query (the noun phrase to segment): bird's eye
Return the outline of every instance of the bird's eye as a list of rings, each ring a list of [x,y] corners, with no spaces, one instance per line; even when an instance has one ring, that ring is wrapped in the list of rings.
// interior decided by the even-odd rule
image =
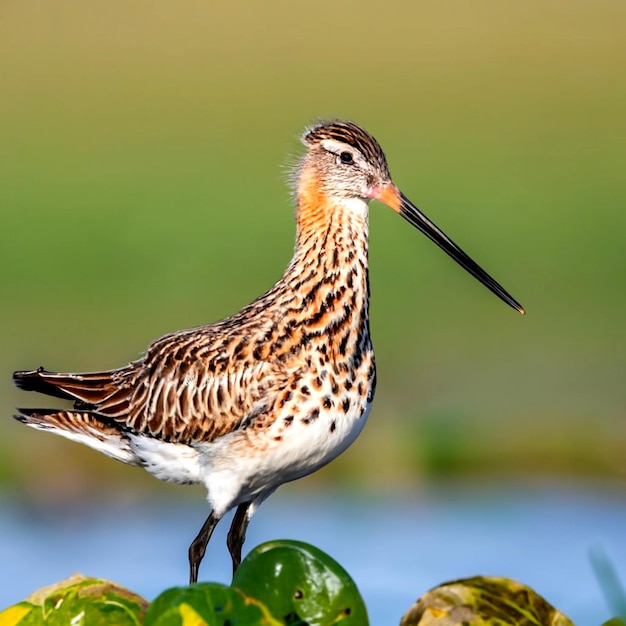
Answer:
[[[341,153],[339,157],[341,162],[345,164],[350,164],[354,162],[352,154],[349,152],[345,151]]]

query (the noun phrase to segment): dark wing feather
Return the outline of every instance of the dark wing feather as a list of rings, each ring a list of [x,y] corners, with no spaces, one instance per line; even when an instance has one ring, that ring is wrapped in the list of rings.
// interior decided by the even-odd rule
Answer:
[[[87,405],[94,406],[107,402],[111,398],[119,394],[120,390],[129,387],[128,380],[132,375],[134,368],[134,363],[123,368],[103,372],[83,373],[61,373],[51,372],[41,368],[30,371],[18,371],[13,374],[13,382],[17,387],[27,391],[34,391],[55,397],[72,400],[83,408]]]
[[[52,409],[30,409],[18,408],[19,414],[14,416],[17,420],[29,425],[45,430],[72,432],[79,435],[87,433],[91,436],[103,442],[109,438],[120,439],[120,428],[115,425],[108,424],[96,415],[88,412],[67,411]]]

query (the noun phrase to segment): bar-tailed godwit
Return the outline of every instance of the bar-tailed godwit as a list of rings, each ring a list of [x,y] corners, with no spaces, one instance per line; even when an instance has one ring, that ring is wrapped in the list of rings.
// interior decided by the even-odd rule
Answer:
[[[306,130],[302,138],[307,150],[298,168],[296,195],[297,236],[294,256],[280,279],[268,292],[226,320],[162,336],[151,344],[142,358],[116,370],[91,373],[53,373],[42,368],[14,373],[14,382],[20,388],[74,401],[72,409],[19,409],[18,421],[81,442],[119,461],[142,467],[159,479],[180,484],[198,483],[206,485],[211,512],[189,549],[190,582],[198,581],[198,569],[215,526],[228,511],[237,507],[227,540],[234,571],[239,565],[247,525],[259,505],[282,484],[315,472],[345,450],[363,429],[372,405],[376,383],[376,370],[369,328],[368,231],[368,205],[372,199],[381,201],[405,218],[505,302],[522,313],[522,306],[407,199],[391,181],[385,155],[376,140],[353,122],[322,122]]]

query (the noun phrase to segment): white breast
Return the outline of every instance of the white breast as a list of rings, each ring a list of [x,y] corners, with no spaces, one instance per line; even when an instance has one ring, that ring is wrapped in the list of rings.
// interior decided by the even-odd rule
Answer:
[[[218,513],[224,512],[241,503],[266,497],[282,484],[310,474],[330,462],[349,447],[362,431],[371,409],[371,402],[366,404],[362,413],[359,408],[346,414],[335,411],[322,412],[316,420],[306,423],[303,418],[295,417],[292,423],[286,427],[279,420],[267,431],[255,432],[251,429],[230,434],[210,444],[199,446],[202,468],[202,479],[208,491],[209,502]]]

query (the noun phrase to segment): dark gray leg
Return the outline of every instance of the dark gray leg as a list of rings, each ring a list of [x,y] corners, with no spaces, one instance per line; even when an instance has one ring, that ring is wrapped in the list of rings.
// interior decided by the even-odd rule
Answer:
[[[234,516],[230,529],[227,536],[227,545],[232,559],[233,569],[233,576],[241,562],[242,547],[245,540],[246,530],[249,522],[248,515],[248,510],[251,503],[247,502],[239,505]]]
[[[196,583],[198,579],[198,573],[200,564],[205,554],[206,548],[212,534],[216,526],[220,519],[212,512],[207,518],[198,534],[191,544],[188,552],[190,568],[190,584]]]

